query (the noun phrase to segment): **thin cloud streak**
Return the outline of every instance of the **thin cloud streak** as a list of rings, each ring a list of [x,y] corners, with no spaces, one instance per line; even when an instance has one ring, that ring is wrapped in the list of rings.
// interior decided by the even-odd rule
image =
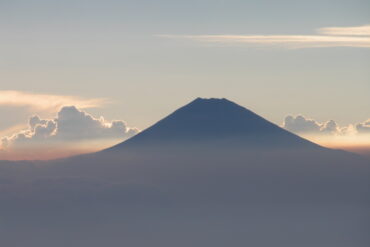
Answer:
[[[170,38],[174,38],[187,39],[195,41],[210,43],[228,44],[231,45],[240,44],[244,44],[266,46],[279,46],[289,48],[304,48],[335,47],[355,47],[370,48],[370,37],[354,37],[332,36],[308,35],[161,35],[161,37]]]
[[[108,101],[100,98],[87,99],[71,96],[58,95],[48,94],[41,94],[10,90],[8,91],[0,91],[0,105],[7,106],[23,106],[30,107],[35,109],[54,112],[59,109],[63,106],[68,105],[74,105],[79,108],[83,109],[88,108],[98,107],[104,105]]]
[[[370,36],[370,25],[363,25],[365,26],[346,27],[330,27],[322,28],[318,29],[318,32],[325,35],[340,35],[359,36]]]
[[[159,37],[175,39],[185,39],[199,42],[208,43],[227,45],[271,46],[296,49],[299,48],[309,48],[332,47],[347,47],[370,48],[370,35],[367,34],[367,30],[369,26],[361,26],[363,27],[339,28],[325,28],[319,29],[319,32],[331,35],[222,35],[159,35]],[[343,35],[348,35],[352,33],[354,36],[332,36],[337,33],[343,33]],[[355,35],[361,35],[359,34],[367,36],[365,37],[359,37]]]

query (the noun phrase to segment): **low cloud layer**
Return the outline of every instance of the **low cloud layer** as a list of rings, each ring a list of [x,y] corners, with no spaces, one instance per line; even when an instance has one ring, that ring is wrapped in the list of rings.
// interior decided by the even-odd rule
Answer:
[[[23,130],[9,137],[4,137],[1,141],[3,153],[8,153],[8,156],[15,153],[22,157],[26,153],[36,157],[40,157],[52,149],[57,151],[70,149],[76,145],[88,140],[92,144],[96,141],[103,142],[110,139],[119,140],[124,140],[136,134],[138,130],[134,128],[129,128],[126,123],[120,120],[111,121],[107,121],[102,117],[96,118],[74,106],[64,106],[58,113],[56,119],[42,119],[38,116],[34,116],[29,119],[29,125],[28,129]],[[27,158],[27,155],[22,158]],[[50,156],[51,154],[46,155]]]
[[[244,45],[267,46],[274,46],[297,49],[298,48],[308,48],[331,47],[347,47],[370,48],[370,25],[364,25],[366,26],[350,27],[327,27],[318,29],[319,35],[243,35],[226,35],[222,34],[214,35],[158,35],[161,37],[175,39],[186,39],[206,43],[229,45]]]

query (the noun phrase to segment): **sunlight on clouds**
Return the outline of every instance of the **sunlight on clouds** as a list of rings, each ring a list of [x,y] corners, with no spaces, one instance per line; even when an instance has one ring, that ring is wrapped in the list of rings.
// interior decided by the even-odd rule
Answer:
[[[36,143],[29,145],[25,144],[14,147],[8,148],[0,146],[0,160],[46,160],[62,158],[99,151],[103,149],[114,145],[123,141],[119,137],[114,139],[109,139],[85,140],[64,142],[52,142],[48,141]]]
[[[179,36],[167,35],[163,35],[160,37],[175,38],[181,38],[188,39],[201,42],[213,43],[234,44],[248,44],[278,46],[289,48],[332,47],[362,47],[366,48],[370,47],[370,37],[348,37],[309,35],[183,35]]]
[[[27,125],[23,124],[18,124],[13,126],[12,126],[8,128],[1,130],[0,131],[0,137],[9,135],[13,135],[12,134],[21,130],[27,128]]]
[[[55,112],[65,105],[74,105],[79,108],[89,108],[101,106],[107,102],[105,99],[95,98],[97,99],[86,99],[78,97],[70,96],[57,95],[47,94],[41,94],[33,93],[18,91],[0,91],[0,105],[9,106],[27,106],[36,109],[46,111],[50,111]]]
[[[319,29],[319,33],[329,34],[327,35],[159,35],[159,37],[175,39],[187,39],[200,42],[228,45],[242,45],[273,46],[297,49],[298,48],[309,48],[332,47],[349,47],[370,48],[370,41],[369,26],[363,26],[361,27],[339,28],[325,28]],[[352,36],[332,36],[340,33],[343,35],[351,35],[353,32]],[[360,35],[367,36],[365,37],[357,37]]]
[[[351,152],[360,154],[364,156],[370,157],[370,134],[366,134],[360,133],[355,134],[351,134],[341,135],[322,135],[302,134],[301,136],[309,140],[328,148],[339,149],[345,150]]]
[[[308,134],[301,134],[301,136],[306,138],[312,141],[328,147],[337,148],[341,147],[354,146],[352,147],[361,146],[368,146],[370,149],[370,134],[357,134],[335,135],[328,135]]]
[[[9,136],[4,136],[0,141],[0,159],[20,160],[21,159],[45,159],[58,158],[83,153],[91,152],[103,149],[118,143],[138,133],[138,129],[129,127],[124,121],[120,120],[107,121],[102,117],[96,118],[86,112],[79,109],[74,106],[65,106],[59,111],[54,119],[42,119],[36,115],[29,118],[29,123],[28,127]]]
[[[366,156],[370,156],[370,119],[363,122],[346,126],[340,126],[333,120],[323,122],[319,122],[313,119],[300,115],[294,116],[288,115],[283,122],[282,127],[300,136],[318,144],[329,148],[340,149],[358,153]]]
[[[365,26],[347,27],[330,27],[322,28],[318,29],[318,32],[325,35],[340,35],[359,36],[370,36],[370,25],[363,25]]]

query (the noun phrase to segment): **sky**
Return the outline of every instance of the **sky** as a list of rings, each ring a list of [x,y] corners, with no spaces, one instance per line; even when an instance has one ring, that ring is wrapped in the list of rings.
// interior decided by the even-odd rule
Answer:
[[[320,143],[332,146],[358,146],[365,151],[370,145],[370,96],[370,16],[370,0],[297,1],[201,0],[176,1],[110,0],[103,1],[91,0],[58,1],[48,0],[0,0],[0,115],[1,159],[21,159],[50,158],[103,148],[129,137],[152,124],[197,97],[218,97],[230,99],[281,126]],[[62,130],[64,126],[76,126]],[[82,134],[81,130],[91,131]]]

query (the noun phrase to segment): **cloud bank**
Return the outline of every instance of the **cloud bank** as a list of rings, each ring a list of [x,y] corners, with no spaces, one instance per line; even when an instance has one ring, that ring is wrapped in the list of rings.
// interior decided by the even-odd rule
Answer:
[[[244,45],[267,46],[275,46],[289,48],[309,48],[332,47],[347,47],[370,48],[370,25],[354,27],[330,27],[318,29],[319,35],[158,35],[161,37],[175,39],[186,39],[206,43],[210,43],[228,45]]]
[[[32,116],[29,120],[29,125],[28,129],[23,130],[9,137],[4,137],[1,141],[3,151],[3,155],[7,154],[7,158],[16,155],[15,159],[28,159],[33,157],[42,158],[50,158],[50,156],[64,156],[65,150],[69,153],[77,153],[82,150],[73,150],[78,148],[83,148],[83,142],[88,142],[90,146],[98,143],[95,149],[103,148],[104,145],[109,145],[111,140],[117,141],[121,141],[134,135],[139,131],[135,128],[129,128],[124,121],[116,120],[109,122],[102,117],[96,118],[74,106],[64,106],[58,113],[56,119],[42,119],[38,116]]]

